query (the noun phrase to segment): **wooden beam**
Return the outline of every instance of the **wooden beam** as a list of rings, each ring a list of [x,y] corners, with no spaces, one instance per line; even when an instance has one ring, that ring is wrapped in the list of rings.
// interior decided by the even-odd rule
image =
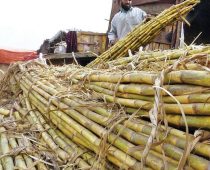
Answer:
[[[137,0],[133,0],[132,3],[134,6],[138,5],[136,6],[146,4],[150,3],[159,2],[159,0],[140,0],[142,1]]]
[[[49,54],[43,57],[46,59],[62,59],[69,58],[73,58],[72,53],[66,53],[62,54]],[[92,53],[87,53],[89,52],[83,53],[81,53],[77,52],[79,53],[74,53],[75,57],[78,58],[92,58],[97,56]]]
[[[174,4],[177,2],[174,0],[133,0],[132,3],[134,6],[145,5],[145,4],[158,3],[165,3],[170,4]]]

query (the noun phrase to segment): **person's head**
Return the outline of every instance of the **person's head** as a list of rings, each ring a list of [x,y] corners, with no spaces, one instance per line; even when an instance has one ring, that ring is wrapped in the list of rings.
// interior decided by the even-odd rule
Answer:
[[[127,11],[131,8],[132,4],[132,0],[121,0],[121,6],[123,9]]]

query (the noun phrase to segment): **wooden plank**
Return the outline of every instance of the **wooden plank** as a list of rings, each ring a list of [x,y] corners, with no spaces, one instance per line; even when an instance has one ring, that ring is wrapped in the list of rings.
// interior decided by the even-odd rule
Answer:
[[[137,0],[133,0],[132,3],[132,5],[136,6],[150,3],[159,2],[159,0],[140,0],[142,1]]]
[[[175,4],[175,0],[133,0],[132,3],[135,7],[136,6],[148,4],[153,3],[164,3],[171,4]]]
[[[67,53],[63,54],[49,54],[43,57],[46,59],[60,59],[69,58],[73,58],[72,53]],[[78,58],[86,58],[84,57],[90,58],[95,57],[97,56],[92,53],[74,53],[75,57]]]
[[[90,32],[88,31],[80,31],[79,33],[82,35],[90,35],[95,36],[93,35],[99,36],[97,35],[101,36],[99,35],[106,36],[106,33]]]

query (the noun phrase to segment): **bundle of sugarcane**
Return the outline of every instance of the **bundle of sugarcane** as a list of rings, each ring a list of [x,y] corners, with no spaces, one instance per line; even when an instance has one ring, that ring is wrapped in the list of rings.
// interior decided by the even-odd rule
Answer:
[[[162,93],[162,99],[164,103],[163,107],[167,115],[166,119],[167,118],[169,122],[174,124],[184,126],[183,120],[181,114],[182,111],[177,103],[177,102],[181,103],[181,106],[186,116],[189,127],[206,128],[210,129],[209,123],[210,119],[210,108],[209,99],[210,95],[209,90],[210,78],[209,71],[185,70],[181,70],[179,71],[172,71],[167,74],[166,75],[165,85],[161,88],[166,89]],[[139,71],[140,72],[114,73],[106,73],[94,74],[86,75],[87,82],[83,85],[87,88],[96,92],[98,97],[106,101],[114,103],[130,108],[134,108],[138,110],[140,108],[148,113],[150,109],[152,109],[154,101],[154,97],[155,91],[152,85],[155,79],[159,75],[152,73],[147,73]],[[166,84],[170,82],[170,84]]]
[[[106,62],[117,58],[124,57],[127,55],[129,48],[132,52],[133,51],[137,50],[140,46],[143,46],[149,43],[155,36],[159,34],[160,31],[168,25],[172,24],[174,22],[180,18],[184,19],[183,16],[187,14],[199,1],[197,0],[187,0],[182,3],[173,6],[165,10],[156,17],[149,21],[137,27],[131,32],[121,40],[119,41],[113,46],[109,49],[103,53],[93,61],[86,66],[89,67],[96,67],[98,64]]]
[[[164,50],[162,51],[141,51],[129,57],[117,59],[106,63],[101,63],[98,67],[98,68],[103,69],[108,69],[112,68],[129,70],[156,71],[160,71],[167,68],[171,65],[175,63],[179,58],[189,60],[194,59],[191,61],[199,63],[198,62],[195,58],[199,59],[201,65],[205,65],[206,61],[208,60],[208,56],[210,52],[210,47],[208,46],[187,46],[183,49]],[[200,69],[199,65],[195,65],[194,63],[188,63],[186,66],[186,63],[184,69],[196,69],[196,68]],[[181,63],[179,63],[179,67],[180,66],[184,65]]]
[[[34,134],[34,131],[30,128],[32,127],[30,123],[21,118],[20,113],[16,111],[12,112],[8,110],[4,110],[4,112],[8,112],[8,111],[12,113],[10,117],[3,115],[6,117],[0,119],[1,120],[0,127],[0,169],[10,170],[19,169],[30,169],[32,170],[41,169],[45,170],[50,168],[46,168],[50,166],[56,166],[49,162],[49,158],[46,162],[44,157],[48,157],[48,156],[52,155],[47,148],[43,146],[45,145],[40,143],[38,139]]]
[[[166,90],[161,93],[165,111],[167,113],[166,118],[170,123],[179,126],[184,126],[184,119],[181,115],[181,110],[177,102],[181,103],[183,110],[186,115],[186,120],[189,127],[204,128],[210,128],[209,123],[210,119],[209,104],[209,99],[210,95],[209,91],[210,81],[208,65],[209,65],[207,52],[209,47],[193,50],[188,53],[195,54],[194,56],[184,57],[172,66],[170,71],[165,73],[164,84],[165,84],[162,88]],[[153,87],[155,80],[161,74],[157,72],[153,72],[117,70],[110,69],[110,70],[95,70],[87,68],[70,66],[72,67],[66,67],[58,68],[56,73],[57,77],[65,78],[68,83],[84,85],[84,88],[88,89],[97,93],[97,97],[109,102],[118,104],[125,107],[128,113],[132,113],[141,108],[141,114],[148,117],[149,110],[153,107],[155,91]],[[186,70],[189,62],[194,65],[193,68],[197,68],[197,70],[191,70]]]
[[[0,165],[1,169],[11,170],[16,169],[29,169],[36,170],[59,169],[114,169],[113,165],[105,163],[105,168],[102,166],[100,162],[97,162],[97,158],[95,154],[89,151],[82,146],[89,147],[84,143],[76,138],[77,137],[72,136],[77,143],[72,142],[64,133],[57,129],[51,124],[53,123],[48,124],[44,118],[39,112],[32,108],[27,98],[25,98],[20,94],[16,101],[20,103],[15,103],[12,110],[1,109],[0,115],[4,115],[4,118],[0,118],[1,123],[0,126]],[[11,113],[10,117],[8,117],[8,113]],[[70,135],[72,133],[66,132]],[[13,113],[14,108],[16,110]]]
[[[84,144],[76,138],[77,144],[68,139],[59,129],[55,130],[56,128],[52,123],[48,123],[44,118],[38,111],[32,110],[33,109],[28,101],[28,99],[21,94],[19,94],[18,97],[10,96],[7,98],[1,99],[0,106],[0,165],[0,169],[11,170],[16,169],[30,169],[34,170],[61,169],[104,169],[100,162],[97,162],[97,156],[93,152],[89,151],[83,147],[80,143]],[[106,163],[106,169],[114,169],[114,166]],[[18,87],[14,87],[6,92],[11,91],[11,90],[16,92],[20,89]],[[12,87],[15,82],[11,78],[10,83]]]
[[[53,129],[50,124],[47,126],[46,122],[51,122],[63,133],[62,137],[68,139],[78,145],[82,146],[98,155],[98,160],[99,164],[95,167],[102,166],[107,170],[107,164],[113,164],[122,169],[140,169],[140,167],[146,169],[178,169],[176,167],[188,169],[207,169],[209,165],[208,156],[210,147],[206,144],[197,142],[195,145],[193,154],[188,154],[189,150],[192,150],[196,139],[192,135],[188,141],[182,138],[189,135],[180,137],[172,133],[177,131],[174,128],[168,137],[168,129],[160,126],[158,135],[154,142],[154,147],[146,147],[148,143],[152,144],[149,139],[150,132],[152,125],[148,125],[147,132],[144,131],[145,123],[139,119],[132,120],[134,115],[130,116],[126,114],[121,110],[117,111],[118,107],[114,106],[107,107],[103,101],[98,101],[90,100],[93,96],[88,91],[81,82],[86,79],[92,81],[91,77],[95,75],[94,70],[88,75],[84,71],[92,71],[88,69],[81,72],[81,68],[73,67],[69,71],[73,71],[71,75],[66,71],[59,75],[59,71],[67,69],[68,68],[50,68],[32,67],[29,68],[20,66],[20,71],[16,72],[10,79],[14,83],[10,85],[17,87],[11,89],[19,89],[18,92],[22,92],[24,97],[26,107],[28,112],[41,131],[43,126],[47,129]],[[130,76],[130,79],[122,77],[121,80],[126,82],[138,80]],[[78,83],[69,87],[69,80],[73,80],[72,83]],[[59,152],[60,159],[67,154]],[[37,123],[37,118],[43,124]],[[144,150],[140,149],[139,145],[143,146]],[[54,140],[61,138],[54,136]],[[15,108],[19,110],[17,105]],[[53,132],[49,135],[53,136]],[[174,140],[182,142],[174,142]],[[58,144],[62,148],[63,145]],[[58,79],[64,76],[63,79]],[[148,108],[151,107],[149,103]],[[65,86],[67,82],[68,86]],[[187,162],[181,160],[187,160]]]

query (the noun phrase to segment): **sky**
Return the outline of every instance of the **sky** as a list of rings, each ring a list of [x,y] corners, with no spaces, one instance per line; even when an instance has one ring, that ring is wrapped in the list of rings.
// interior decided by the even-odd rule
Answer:
[[[107,32],[108,28],[108,22],[111,12],[112,0],[0,0],[1,7],[0,14],[0,48],[6,49],[31,50],[37,50],[45,39],[49,39],[53,37],[59,30],[76,29],[76,30],[89,31],[103,33]]]

